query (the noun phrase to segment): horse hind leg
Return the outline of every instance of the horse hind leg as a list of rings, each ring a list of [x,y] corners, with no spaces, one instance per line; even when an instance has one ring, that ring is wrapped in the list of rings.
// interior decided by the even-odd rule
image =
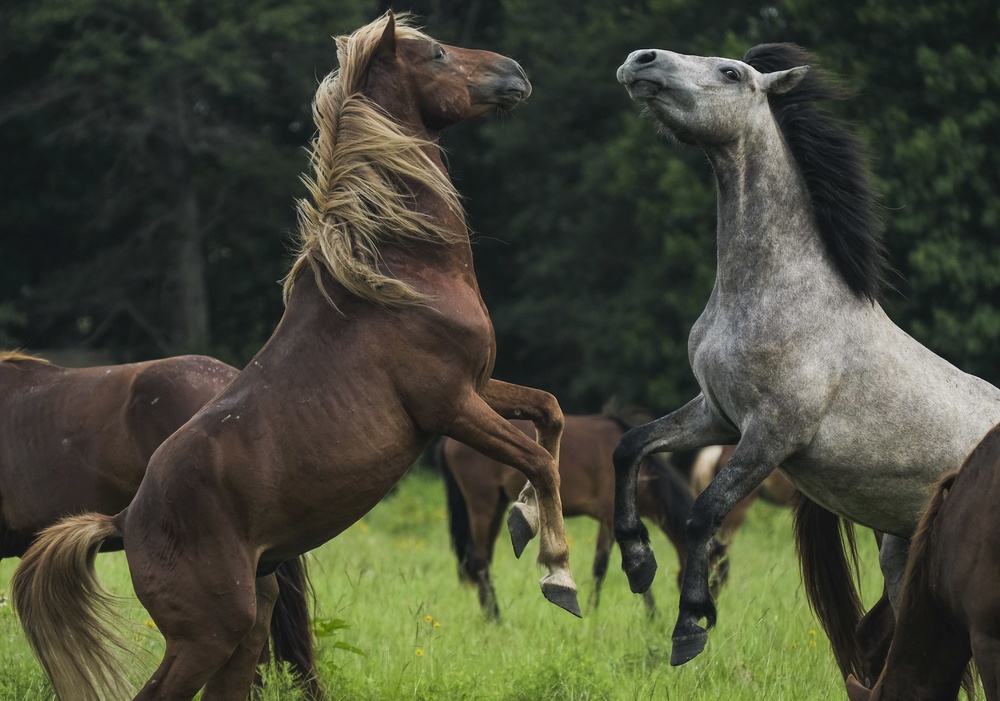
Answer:
[[[256,618],[252,628],[239,643],[236,649],[225,664],[217,671],[207,683],[201,701],[245,701],[250,692],[258,660],[267,642],[270,620],[279,591],[276,576],[272,574],[257,579],[256,594]]]
[[[262,633],[258,633],[261,618],[266,615],[268,621],[275,592],[264,591],[263,610],[259,611],[257,604],[257,583],[252,566],[246,565],[234,571],[220,564],[211,571],[174,568],[171,573],[171,587],[162,587],[163,571],[134,552],[129,560],[137,595],[164,636],[166,645],[163,659],[156,671],[136,697],[136,701],[188,701],[212,681],[211,694],[207,689],[203,700],[247,699],[253,679],[254,668],[266,636],[266,621]],[[197,560],[223,563],[226,559],[203,553]],[[250,647],[255,647],[245,668],[240,667]],[[261,638],[257,646],[255,636],[245,640],[251,632]]]

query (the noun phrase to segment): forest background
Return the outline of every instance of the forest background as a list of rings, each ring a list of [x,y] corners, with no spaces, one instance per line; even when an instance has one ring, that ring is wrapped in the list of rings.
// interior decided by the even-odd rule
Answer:
[[[242,367],[266,340],[283,311],[279,282],[288,269],[307,143],[313,132],[310,103],[319,79],[335,67],[334,35],[350,32],[388,8],[414,11],[428,33],[444,42],[498,51],[516,58],[530,75],[535,92],[514,114],[454,128],[443,135],[451,171],[467,207],[480,283],[498,334],[497,378],[548,389],[573,413],[594,412],[610,397],[664,414],[697,393],[686,355],[687,333],[706,302],[715,275],[715,192],[712,171],[701,152],[663,141],[615,79],[616,68],[633,49],[654,47],[695,54],[737,57],[759,42],[792,41],[815,53],[820,66],[842,76],[855,96],[828,108],[853,123],[870,150],[894,275],[883,301],[889,315],[913,336],[964,369],[1000,384],[1000,197],[1000,149],[1000,9],[995,0],[783,0],[775,2],[683,0],[632,1],[440,0],[406,3],[344,0],[18,0],[0,8],[0,348],[97,348],[115,362],[202,351]]]

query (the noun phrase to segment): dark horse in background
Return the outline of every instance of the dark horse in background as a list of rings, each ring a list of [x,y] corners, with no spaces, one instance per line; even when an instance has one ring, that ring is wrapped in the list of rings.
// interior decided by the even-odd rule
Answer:
[[[446,438],[437,443],[432,453],[442,472],[446,486],[451,541],[459,562],[459,576],[476,585],[483,614],[490,620],[500,620],[500,612],[490,573],[494,547],[505,510],[525,486],[524,476],[518,471],[483,455],[459,442]],[[589,605],[597,608],[613,542],[614,469],[611,454],[621,437],[632,425],[612,412],[594,415],[567,415],[560,451],[560,491],[564,517],[589,516],[599,523],[593,571],[594,582]],[[682,580],[687,555],[684,528],[693,500],[688,487],[662,457],[652,456],[643,464],[639,479],[638,499],[640,515],[657,524],[676,549],[679,563],[678,585]],[[727,571],[724,546],[717,544],[711,562],[717,566],[716,575],[717,588],[725,582]],[[655,612],[655,602],[648,589],[643,595],[650,615]],[[529,421],[511,422],[529,436],[534,428]]]
[[[896,626],[883,671],[870,691],[849,675],[847,682],[850,701],[950,701],[958,698],[960,688],[973,689],[970,660],[974,660],[988,701],[1000,701],[1000,518],[1000,426],[992,429],[969,456],[960,470],[945,475],[938,484],[912,541]]]
[[[808,499],[832,514],[884,533],[879,558],[891,598],[898,598],[908,545],[933,485],[941,475],[957,467],[991,427],[1000,422],[1000,389],[957,369],[906,334],[889,319],[877,301],[886,268],[870,175],[861,144],[843,125],[816,109],[813,102],[840,97],[841,91],[810,65],[814,59],[793,44],[770,44],[750,49],[743,61],[683,55],[659,49],[635,50],[618,70],[618,78],[669,136],[705,150],[718,184],[717,275],[710,299],[689,335],[689,359],[702,392],[679,410],[627,433],[615,451],[616,483],[615,533],[632,589],[640,592],[649,587],[657,567],[634,501],[639,464],[651,452],[687,450],[711,444],[736,443],[732,459],[694,503],[687,530],[689,553],[670,663],[683,664],[705,649],[708,628],[715,624],[716,610],[708,586],[708,546],[727,513],[778,467]],[[840,618],[850,580],[806,576],[810,599],[827,629],[844,675],[861,670],[852,617]],[[842,550],[838,539],[812,540],[814,550]]]
[[[549,570],[540,585],[548,600],[579,614],[559,499],[558,447],[564,421],[551,394],[494,380],[495,333],[477,284],[465,216],[437,144],[442,128],[518,104],[530,94],[530,84],[517,62],[494,53],[443,45],[389,14],[337,40],[339,68],[320,83],[312,106],[318,133],[313,144],[309,199],[300,202],[300,253],[286,281],[286,310],[271,338],[236,378],[155,452],[134,500],[117,516],[89,514],[68,518],[43,532],[15,570],[11,596],[28,638],[62,699],[128,698],[127,680],[110,651],[109,605],[101,607],[90,559],[104,539],[122,537],[135,592],[166,639],[163,661],[135,698],[188,701],[202,689],[202,701],[243,701],[248,695],[277,592],[274,569],[337,536],[376,505],[401,478],[436,434],[453,437],[524,472],[531,483],[516,504],[516,531],[540,536],[539,562]],[[535,421],[539,442],[530,439],[504,419],[517,416]]]
[[[127,506],[138,489],[150,457],[162,442],[229,384],[239,371],[211,357],[189,355],[122,365],[67,369],[23,353],[1,352],[0,357],[0,557],[21,557],[40,532],[64,516],[89,511],[114,515]],[[287,663],[315,699],[322,696],[316,674],[309,614],[307,607],[308,578],[302,557],[286,561],[276,570],[280,591],[270,630],[275,659]],[[121,550],[121,539],[107,539],[101,551]]]

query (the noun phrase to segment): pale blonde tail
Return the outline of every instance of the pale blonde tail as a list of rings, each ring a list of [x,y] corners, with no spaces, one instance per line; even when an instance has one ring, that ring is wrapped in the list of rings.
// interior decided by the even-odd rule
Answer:
[[[121,534],[112,517],[96,514],[86,514],[67,518],[43,531],[18,565],[11,582],[12,601],[28,640],[47,673],[60,701],[99,701],[132,698],[133,693],[127,681],[124,666],[115,654],[126,647],[111,626],[120,619],[114,608],[114,600],[95,577],[94,561],[102,540]]]

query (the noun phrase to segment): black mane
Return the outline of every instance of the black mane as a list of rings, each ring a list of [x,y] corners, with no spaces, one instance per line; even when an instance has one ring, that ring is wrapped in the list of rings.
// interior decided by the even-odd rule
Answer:
[[[886,250],[880,239],[882,224],[870,178],[870,171],[862,141],[839,121],[817,110],[812,102],[846,98],[845,90],[814,66],[795,88],[784,94],[768,96],[770,107],[807,184],[816,220],[826,247],[851,290],[875,303],[889,267],[886,258]],[[815,66],[815,58],[799,46],[791,44],[763,44],[750,49],[742,60],[760,72],[767,73],[805,65]]]

